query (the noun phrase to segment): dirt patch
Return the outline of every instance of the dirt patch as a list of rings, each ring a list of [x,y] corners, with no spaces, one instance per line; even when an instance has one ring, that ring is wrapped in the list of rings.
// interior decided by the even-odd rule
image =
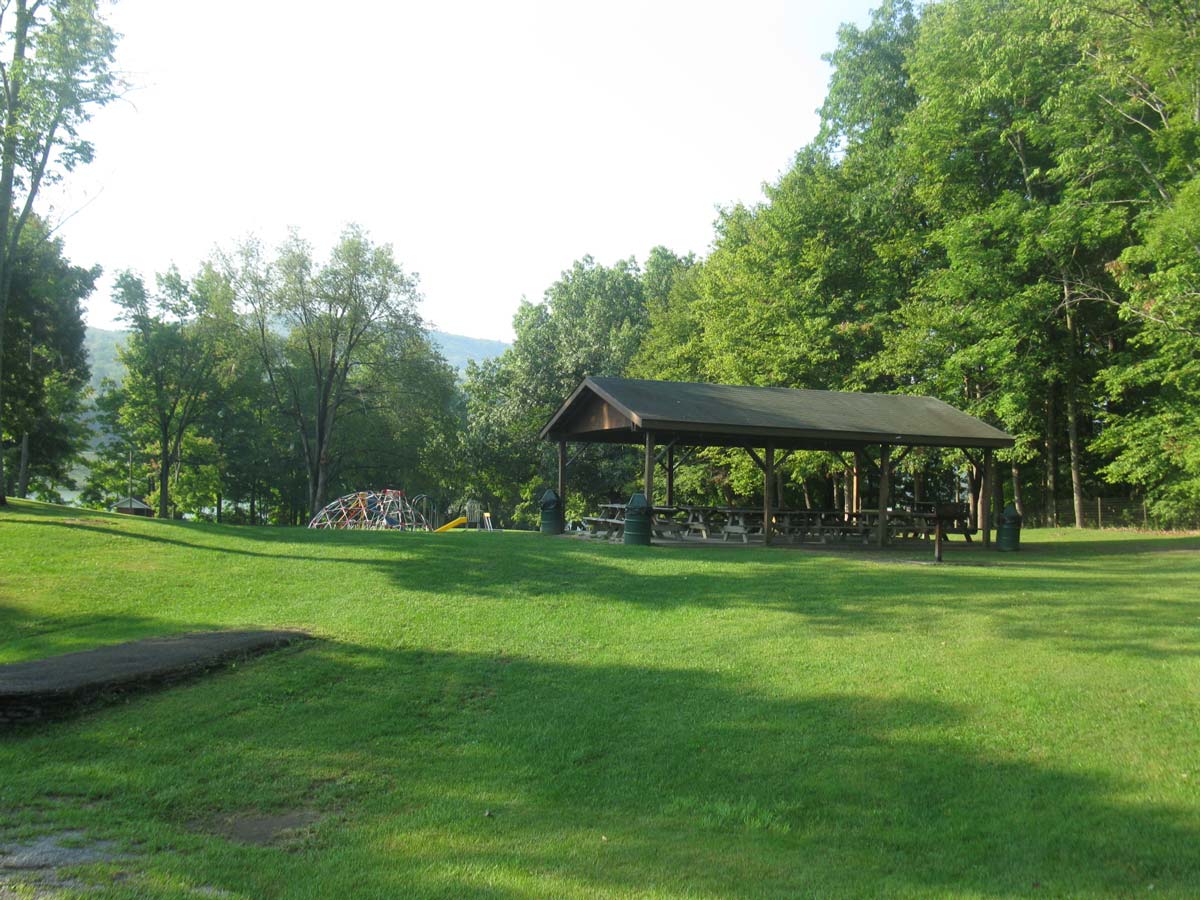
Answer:
[[[115,860],[120,857],[114,842],[88,840],[82,831],[65,831],[21,844],[0,844],[0,871],[54,869],[62,867]]]
[[[124,858],[113,841],[89,840],[82,831],[65,831],[20,843],[0,843],[0,900],[19,897],[48,898],[60,896],[61,890],[83,890],[82,884],[60,874],[61,869],[74,866],[113,861]]]
[[[311,807],[276,813],[264,813],[257,811],[247,811],[227,816],[209,823],[208,830],[236,842],[258,846],[275,846],[286,842],[299,832],[318,822],[323,816]]]

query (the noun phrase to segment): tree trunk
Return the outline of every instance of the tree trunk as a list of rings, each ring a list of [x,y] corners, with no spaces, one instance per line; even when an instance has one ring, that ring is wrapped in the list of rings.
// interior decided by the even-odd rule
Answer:
[[[169,517],[169,478],[170,474],[169,455],[170,441],[168,431],[164,427],[160,434],[159,486],[158,518],[164,519]]]
[[[30,436],[27,430],[23,433],[20,448],[18,476],[16,491],[17,498],[25,499],[27,495],[29,476],[29,450]]]
[[[843,509],[848,519],[853,509],[853,470],[848,468],[844,473],[843,484]]]
[[[720,490],[727,506],[734,506],[735,495],[727,479],[720,484]]]
[[[216,495],[216,520],[217,524],[221,524],[222,520],[222,495],[218,492]]]
[[[1000,520],[1004,509],[1004,496],[1003,481],[999,478],[1000,464],[991,453],[992,459],[991,468],[988,473],[989,490],[992,501],[992,522],[997,524]]]
[[[314,516],[326,505],[325,496],[327,488],[327,464],[323,459],[318,462],[316,474],[316,481],[312,501],[312,506],[309,513]]]
[[[1056,430],[1054,385],[1050,384],[1048,393],[1046,412],[1045,455],[1045,495],[1044,500],[1046,520],[1047,524],[1052,527],[1057,527],[1058,523],[1056,503],[1056,471],[1057,467],[1056,450]]]
[[[979,492],[981,486],[980,467],[971,461],[968,468],[968,486],[967,497],[969,521],[973,527],[979,527],[980,519],[978,506]]]
[[[1074,316],[1069,312],[1066,317],[1069,369],[1065,395],[1068,430],[1068,438],[1075,524],[1076,528],[1083,528],[1083,494],[1081,470],[1082,466],[1078,430],[1078,382],[1076,377],[1077,355],[1077,329]],[[1064,303],[1070,298],[1069,290],[1064,286]]]
[[[12,254],[19,238],[24,216],[12,217],[19,141],[22,130],[20,119],[22,115],[21,102],[24,97],[24,77],[30,28],[37,14],[35,6],[32,10],[22,0],[16,4],[10,35],[13,51],[7,63],[3,95],[4,101],[4,119],[0,144],[0,434],[3,434],[3,355],[5,325],[12,278]],[[3,453],[0,451],[0,508],[7,505],[6,493],[7,487]],[[24,204],[28,208],[37,192],[38,180],[30,179]]]
[[[1023,517],[1025,513],[1021,491],[1020,472],[1018,463],[1014,461],[1011,465],[1011,480],[1013,492],[1013,502],[1018,514]]]
[[[1066,400],[1066,407],[1068,422],[1068,435],[1075,527],[1082,528],[1084,512],[1083,507],[1084,502],[1081,472],[1081,450],[1078,437],[1077,405],[1073,390],[1068,390]]]
[[[805,509],[810,511],[813,507],[812,504],[812,500],[808,485],[807,478],[806,478],[801,481],[801,485]]]
[[[3,368],[4,325],[7,312],[7,296],[3,288],[3,259],[0,257],[0,435],[3,434],[4,385]],[[4,463],[3,445],[0,441],[0,507],[7,506],[6,491],[6,479]]]

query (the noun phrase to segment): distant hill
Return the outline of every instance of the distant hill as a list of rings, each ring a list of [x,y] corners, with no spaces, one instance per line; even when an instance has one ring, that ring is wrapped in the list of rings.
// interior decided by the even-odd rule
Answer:
[[[461,373],[465,373],[468,361],[482,362],[501,355],[510,345],[502,341],[476,338],[436,331],[430,331],[429,336],[432,342],[437,345],[449,364]]]
[[[94,392],[98,392],[102,381],[106,378],[118,383],[123,380],[124,368],[117,356],[117,351],[123,341],[125,333],[121,331],[100,329],[89,326],[86,328],[85,345],[91,366],[91,386]]]
[[[117,350],[124,338],[126,332],[90,327],[86,331],[85,342],[92,368],[91,386],[97,392],[103,379],[108,378],[118,383],[122,380],[124,372],[123,367],[117,357]],[[475,338],[430,330],[429,335],[451,366],[461,373],[465,372],[469,360],[481,362],[501,354],[510,346],[502,341]]]

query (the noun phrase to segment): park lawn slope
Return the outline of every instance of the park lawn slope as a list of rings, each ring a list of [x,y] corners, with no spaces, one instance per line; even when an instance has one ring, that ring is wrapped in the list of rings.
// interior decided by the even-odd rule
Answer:
[[[528,534],[386,534],[218,527],[120,517],[16,502],[0,513],[0,662],[14,662],[153,635],[217,628],[304,628],[320,640],[64,722],[0,736],[0,844],[73,831],[116,843],[124,855],[69,871],[90,897],[835,897],[1196,896],[1200,874],[1200,539],[1111,533],[1027,532],[1019,555],[953,546],[939,568],[924,549],[856,552],[747,548],[630,548]],[[262,845],[239,839],[229,823],[274,814],[303,824]]]

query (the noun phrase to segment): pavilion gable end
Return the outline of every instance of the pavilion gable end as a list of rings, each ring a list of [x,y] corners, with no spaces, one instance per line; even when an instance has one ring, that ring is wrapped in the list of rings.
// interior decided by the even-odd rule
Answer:
[[[590,391],[585,391],[576,398],[571,410],[556,423],[555,432],[561,437],[631,429],[632,425],[631,419],[598,395]]]

